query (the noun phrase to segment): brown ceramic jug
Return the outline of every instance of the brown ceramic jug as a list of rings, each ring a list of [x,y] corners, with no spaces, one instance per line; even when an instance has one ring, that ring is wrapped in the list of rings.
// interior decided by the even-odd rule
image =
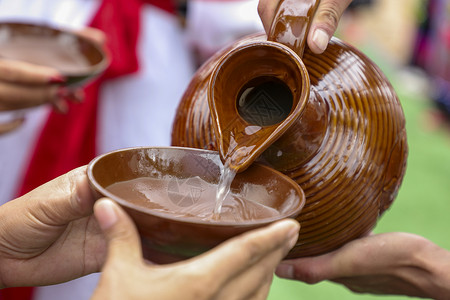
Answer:
[[[223,160],[227,159],[230,166],[239,172],[256,160],[277,169],[295,180],[305,192],[306,204],[298,219],[302,226],[298,242],[287,258],[293,258],[321,254],[335,249],[352,240],[370,232],[383,212],[389,207],[396,196],[405,171],[407,155],[407,146],[404,115],[398,98],[392,86],[378,67],[361,52],[336,38],[332,38],[326,51],[320,55],[313,54],[306,46],[306,38],[309,26],[319,1],[303,1],[301,5],[292,0],[286,0],[280,4],[268,38],[263,34],[246,37],[213,56],[196,73],[182,99],[173,126],[172,145],[218,150]]]

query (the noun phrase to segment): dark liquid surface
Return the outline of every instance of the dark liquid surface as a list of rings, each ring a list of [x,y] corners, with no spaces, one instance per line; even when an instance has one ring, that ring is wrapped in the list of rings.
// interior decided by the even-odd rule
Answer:
[[[276,77],[262,76],[249,81],[240,91],[237,104],[238,112],[243,119],[252,124],[260,126],[268,126],[277,124],[283,121],[289,114],[293,105],[293,96],[291,91],[287,85]]]
[[[278,210],[264,204],[271,203],[276,203],[271,192],[261,185],[251,184],[246,184],[242,190],[237,194],[232,191],[226,196],[223,202],[220,214],[215,216],[214,211],[216,203],[216,193],[217,185],[209,183],[198,177],[194,177],[186,179],[169,178],[165,179],[156,179],[147,177],[144,177],[126,181],[119,182],[109,186],[106,189],[119,197],[137,205],[170,214],[176,217],[215,221],[246,221],[271,218],[281,215]],[[289,196],[285,201],[289,204]],[[292,199],[294,199],[294,193],[292,193]]]
[[[85,71],[90,64],[86,57],[84,57],[78,48],[78,43],[75,37],[67,35],[68,36],[59,36],[59,39],[54,37],[46,36],[39,37],[35,36],[13,36],[4,40],[0,39],[0,57],[14,60],[18,60],[26,62],[54,68],[64,73],[79,73]]]

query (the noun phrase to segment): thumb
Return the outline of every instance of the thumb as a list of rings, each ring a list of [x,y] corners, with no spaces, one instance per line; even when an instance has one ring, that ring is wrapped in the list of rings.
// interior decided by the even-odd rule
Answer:
[[[348,6],[353,0],[321,0],[316,12],[307,38],[309,47],[314,53],[319,54],[323,53],[327,47],[328,43],[336,30],[341,17],[343,13]]]
[[[320,256],[312,257],[308,257],[291,260],[286,260],[281,262],[278,266],[275,272],[276,275],[281,278],[298,280],[310,284],[314,284],[322,281],[327,279],[331,279],[334,275],[334,271],[333,254],[328,253]]]
[[[114,260],[125,261],[128,263],[132,263],[142,260],[142,251],[139,236],[136,227],[131,219],[120,206],[110,199],[104,198],[97,201],[94,206],[94,214],[105,236],[108,243],[108,257],[107,261]]]
[[[92,210],[95,199],[89,186],[86,174],[86,166],[84,166],[73,170],[51,181],[46,183],[25,195],[20,198],[25,201],[17,202],[17,205],[25,205],[24,211],[26,211],[42,224],[54,226],[65,226],[70,222],[92,214]]]

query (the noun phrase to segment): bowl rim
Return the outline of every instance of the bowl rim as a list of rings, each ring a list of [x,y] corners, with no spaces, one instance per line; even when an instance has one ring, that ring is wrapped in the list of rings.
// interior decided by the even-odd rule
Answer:
[[[258,163],[253,163],[256,165],[276,174],[285,180],[291,183],[292,187],[300,197],[297,207],[287,213],[278,215],[278,216],[269,218],[245,221],[217,221],[197,220],[193,218],[181,218],[169,213],[154,210],[131,203],[117,196],[103,188],[95,179],[93,174],[93,170],[97,162],[109,155],[120,152],[155,149],[158,150],[164,150],[168,149],[198,152],[209,154],[219,155],[218,151],[194,148],[174,146],[141,146],[137,147],[130,147],[119,149],[102,154],[96,157],[89,162],[86,172],[89,182],[94,189],[104,197],[110,198],[122,206],[138,211],[138,212],[148,214],[158,218],[167,219],[172,222],[196,225],[205,225],[217,227],[252,227],[260,225],[266,225],[287,218],[295,218],[300,214],[306,203],[306,197],[302,188],[292,179],[286,175],[268,166]]]
[[[96,76],[107,68],[110,63],[110,58],[108,54],[107,49],[99,44],[88,38],[76,32],[75,29],[66,28],[66,27],[48,23],[49,22],[41,22],[37,21],[35,22],[27,20],[28,21],[12,20],[5,20],[0,22],[0,27],[5,26],[16,26],[31,27],[40,28],[56,32],[59,34],[65,34],[73,36],[87,43],[97,51],[101,57],[101,59],[98,63],[87,66],[84,71],[72,72],[65,72],[61,71],[61,74],[68,77],[75,77]]]

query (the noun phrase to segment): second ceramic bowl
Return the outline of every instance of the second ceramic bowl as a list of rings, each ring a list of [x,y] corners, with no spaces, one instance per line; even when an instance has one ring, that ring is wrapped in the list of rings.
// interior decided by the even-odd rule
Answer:
[[[52,67],[60,71],[67,79],[67,85],[71,85],[82,84],[100,74],[105,70],[109,63],[108,57],[101,47],[96,43],[74,32],[42,24],[5,22],[0,24],[0,58],[6,59],[17,60],[40,65]]]

